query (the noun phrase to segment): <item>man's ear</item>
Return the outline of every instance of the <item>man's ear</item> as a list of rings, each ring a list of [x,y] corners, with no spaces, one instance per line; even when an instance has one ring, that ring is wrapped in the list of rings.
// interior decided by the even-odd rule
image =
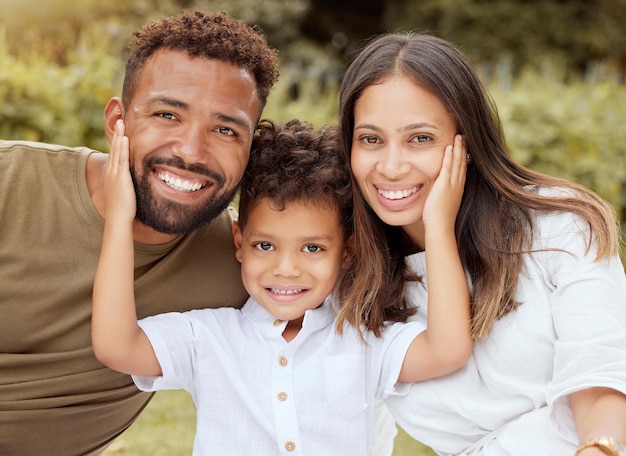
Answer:
[[[123,105],[121,99],[117,97],[114,97],[109,100],[104,110],[104,121],[105,133],[109,141],[110,142],[114,132],[116,123],[118,119],[124,119],[124,110]]]
[[[236,249],[235,256],[237,260],[241,263],[242,259],[242,251],[243,237],[242,232],[237,221],[232,221],[232,229],[235,248]]]

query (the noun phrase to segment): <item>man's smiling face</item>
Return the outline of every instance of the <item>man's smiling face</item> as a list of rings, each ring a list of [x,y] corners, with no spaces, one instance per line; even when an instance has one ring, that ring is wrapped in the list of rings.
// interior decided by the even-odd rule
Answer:
[[[225,62],[189,56],[184,52],[162,50],[157,52],[146,64],[141,73],[139,82],[125,116],[126,134],[130,138],[131,169],[137,197],[137,219],[158,232],[177,235],[188,233],[211,220],[223,210],[233,198],[248,160],[251,141],[260,112],[256,83],[252,75],[245,70]]]

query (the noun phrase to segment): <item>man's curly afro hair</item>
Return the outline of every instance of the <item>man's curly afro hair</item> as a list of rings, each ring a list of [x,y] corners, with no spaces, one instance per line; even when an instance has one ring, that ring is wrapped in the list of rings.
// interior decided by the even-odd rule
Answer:
[[[229,16],[225,12],[207,13],[200,11],[184,11],[180,14],[152,22],[134,33],[130,43],[122,96],[124,106],[128,107],[141,76],[141,71],[148,59],[157,51],[163,49],[177,51],[186,51],[190,56],[217,60],[234,64],[249,71],[256,80],[258,96],[263,108],[270,90],[278,78],[278,60],[277,51],[271,48],[258,29]]]

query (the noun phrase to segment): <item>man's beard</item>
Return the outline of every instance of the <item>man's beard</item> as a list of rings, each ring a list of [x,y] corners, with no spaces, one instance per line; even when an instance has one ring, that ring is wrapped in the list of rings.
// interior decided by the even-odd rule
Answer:
[[[237,192],[238,186],[229,191],[223,191],[224,179],[222,175],[202,166],[194,165],[187,165],[181,160],[177,158],[164,159],[157,157],[145,157],[143,164],[143,174],[138,176],[135,167],[131,166],[131,173],[136,195],[136,218],[142,223],[161,233],[173,235],[182,235],[190,233],[210,222],[225,210]],[[163,199],[159,200],[155,199],[149,183],[148,177],[151,169],[158,164],[165,164],[169,166],[190,171],[208,177],[213,181],[216,188],[215,196],[209,199],[204,204],[190,206]]]

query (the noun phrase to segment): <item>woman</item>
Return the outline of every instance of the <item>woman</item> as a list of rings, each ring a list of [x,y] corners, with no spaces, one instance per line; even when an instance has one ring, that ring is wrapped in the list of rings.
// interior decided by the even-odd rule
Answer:
[[[620,446],[626,443],[626,279],[619,258],[619,229],[611,208],[595,194],[578,185],[538,173],[516,164],[508,155],[496,110],[463,54],[452,44],[432,36],[407,33],[383,35],[372,40],[358,55],[345,74],[340,91],[340,116],[345,154],[349,155],[357,195],[354,211],[358,247],[368,240],[369,248],[357,250],[351,273],[367,277],[368,288],[347,287],[341,290],[345,303],[340,318],[375,331],[387,320],[425,319],[427,296],[424,279],[424,203],[440,167],[444,148],[462,134],[467,149],[468,167],[464,194],[455,227],[461,258],[472,289],[472,329],[476,342],[468,365],[443,378],[413,384],[408,396],[390,399],[387,403],[397,421],[411,436],[445,455],[573,455],[626,454]]]

